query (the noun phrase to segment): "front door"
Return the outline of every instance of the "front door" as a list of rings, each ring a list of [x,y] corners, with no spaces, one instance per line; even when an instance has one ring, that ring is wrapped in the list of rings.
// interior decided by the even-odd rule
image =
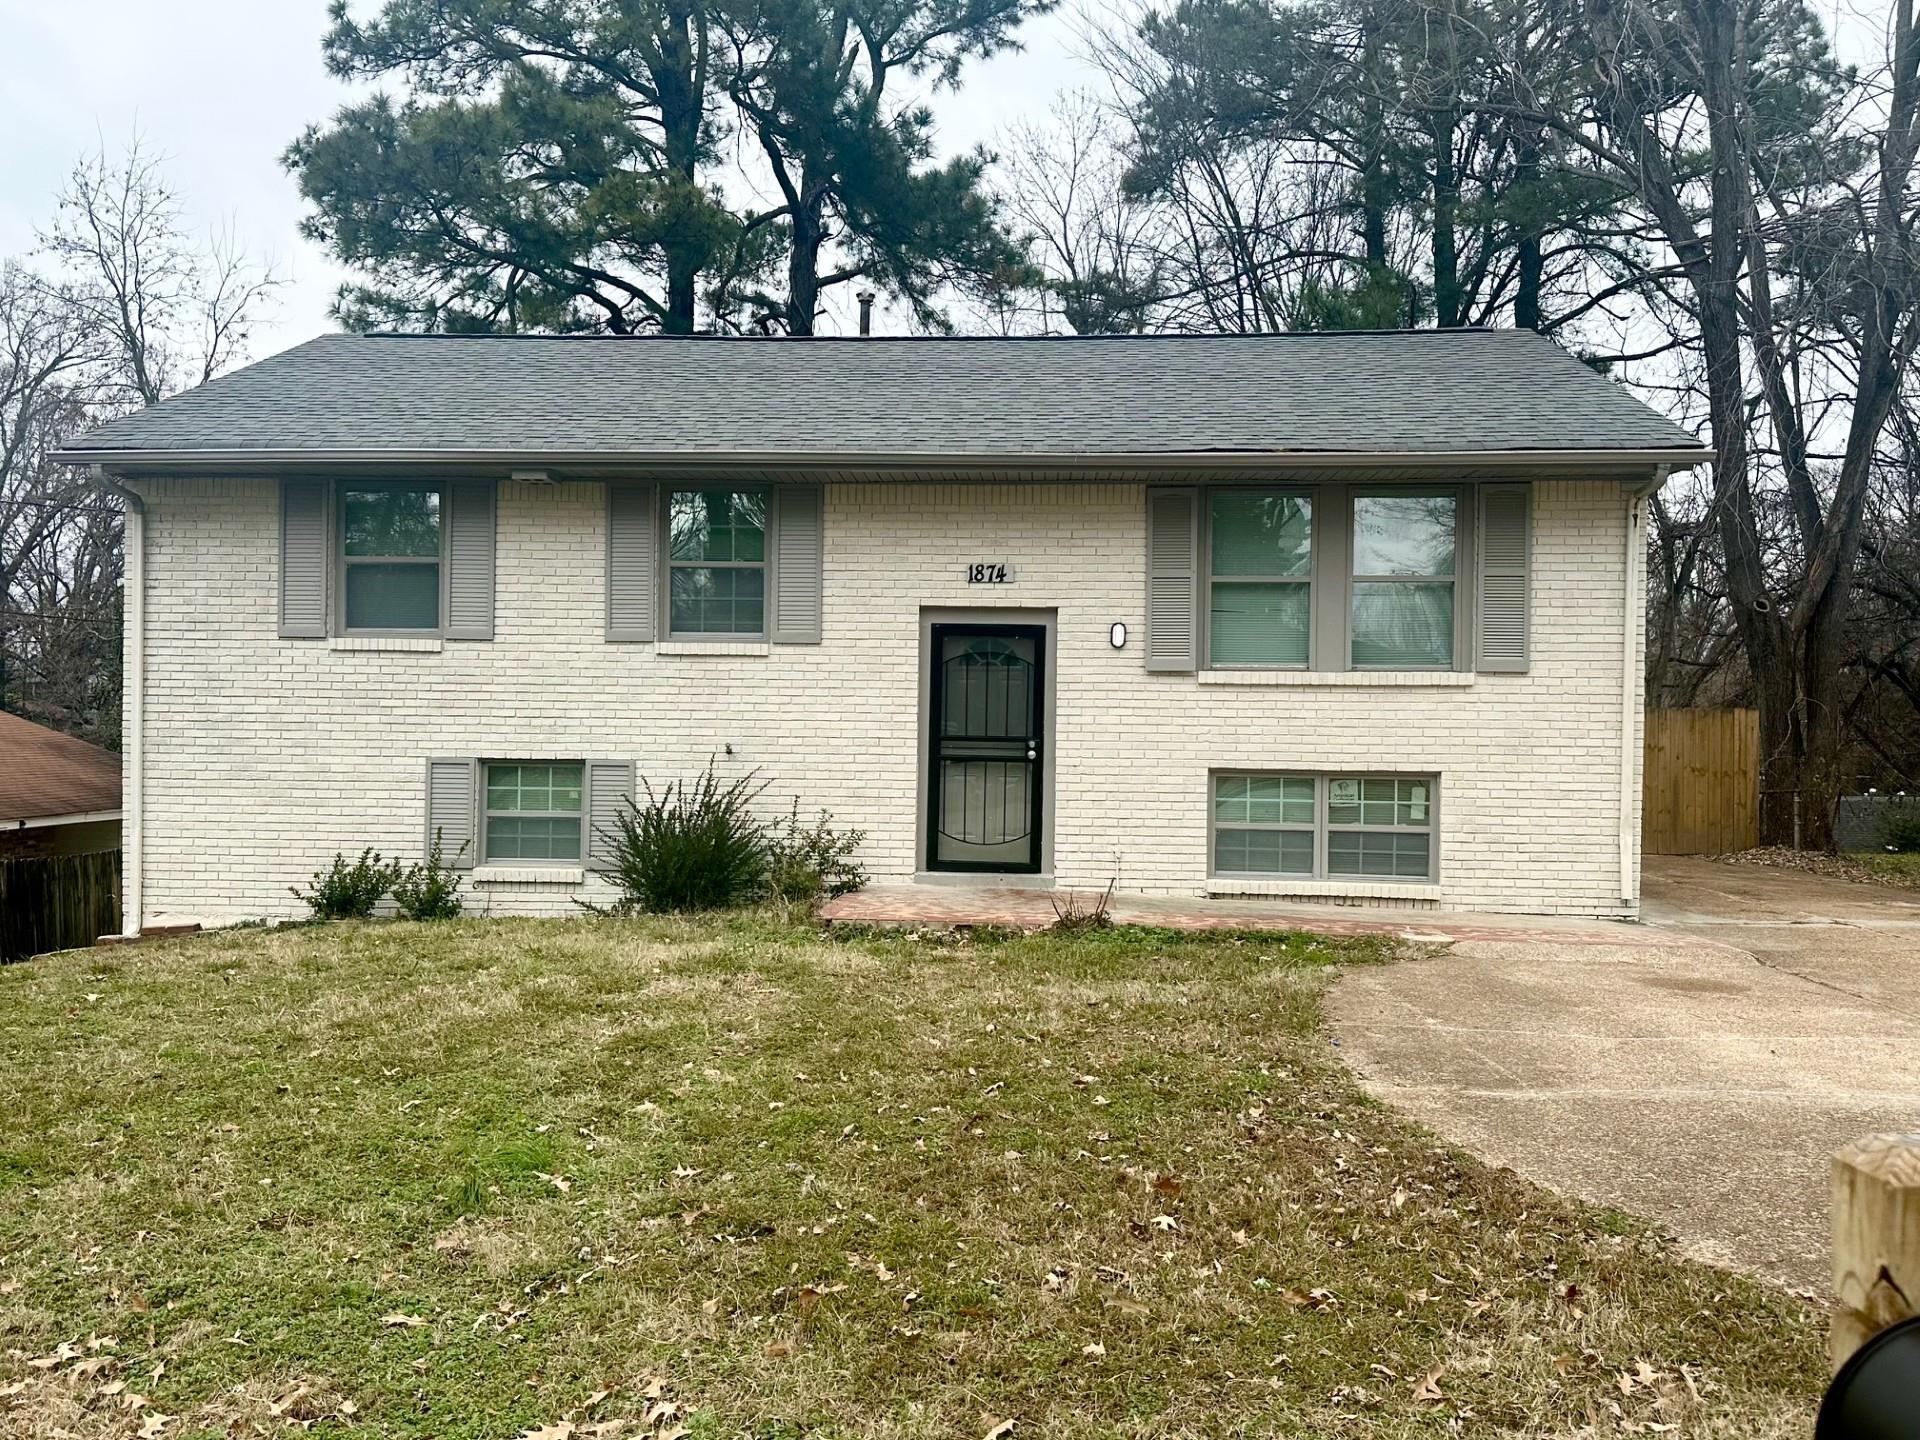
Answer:
[[[931,633],[928,866],[930,870],[1032,873],[1040,870],[1041,846],[1045,631],[1040,625],[934,624]]]

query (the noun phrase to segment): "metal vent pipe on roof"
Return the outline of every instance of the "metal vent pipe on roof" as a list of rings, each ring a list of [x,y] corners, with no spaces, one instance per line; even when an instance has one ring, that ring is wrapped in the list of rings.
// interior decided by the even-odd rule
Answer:
[[[872,308],[877,295],[872,289],[863,289],[856,294],[859,305],[859,336],[871,336]]]

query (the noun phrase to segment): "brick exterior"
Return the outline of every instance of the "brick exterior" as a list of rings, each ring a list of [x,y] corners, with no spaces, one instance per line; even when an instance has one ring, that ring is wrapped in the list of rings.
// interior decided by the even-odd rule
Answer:
[[[608,643],[604,637],[604,497],[599,483],[500,486],[495,639],[415,652],[335,648],[327,641],[276,638],[277,486],[269,480],[148,481],[145,920],[225,922],[298,913],[287,886],[363,844],[412,859],[422,846],[426,757],[629,758],[656,783],[719,756],[724,771],[756,769],[773,782],[766,803],[826,809],[869,834],[863,857],[876,879],[906,879],[916,870],[921,608],[1057,610],[1053,871],[1062,884],[1186,896],[1207,888],[1209,769],[1428,770],[1440,774],[1440,904],[1448,908],[1612,915],[1632,913],[1619,887],[1620,743],[1632,745],[1637,812],[1639,733],[1621,736],[1623,575],[1629,503],[1617,481],[1541,481],[1535,485],[1532,668],[1528,674],[1477,676],[1470,685],[1221,685],[1143,670],[1144,493],[1138,484],[830,484],[826,491],[825,643],[750,654],[663,654],[656,645]],[[560,912],[605,892],[592,880],[584,887],[508,883],[473,886],[472,909]],[[1008,561],[1017,579],[1006,587],[966,586],[962,563],[974,557]],[[1132,632],[1124,651],[1108,645],[1113,620]]]

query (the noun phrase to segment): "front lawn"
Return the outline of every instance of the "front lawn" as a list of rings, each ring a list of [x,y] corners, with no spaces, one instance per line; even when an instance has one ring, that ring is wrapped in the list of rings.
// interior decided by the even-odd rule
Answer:
[[[1455,1154],[1362,1096],[1314,1025],[1328,962],[1381,958],[1371,943],[1116,932],[1017,939],[829,938],[763,921],[575,920],[259,930],[43,959],[0,975],[0,1436],[341,1434],[426,1436],[951,1437],[1805,1434],[1822,1370],[1819,1318],[1800,1302],[1675,1256],[1627,1217],[1577,1208]]]

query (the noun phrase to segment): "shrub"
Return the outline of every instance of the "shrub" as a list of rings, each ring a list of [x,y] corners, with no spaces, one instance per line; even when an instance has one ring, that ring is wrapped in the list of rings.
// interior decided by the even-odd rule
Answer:
[[[399,866],[386,860],[369,846],[354,863],[348,864],[342,854],[337,853],[329,870],[315,872],[307,890],[289,886],[290,893],[307,904],[315,919],[367,918],[399,877]]]
[[[1070,934],[1112,928],[1113,922],[1110,911],[1117,878],[1110,881],[1104,892],[1091,902],[1082,899],[1080,893],[1070,890],[1065,893],[1064,901],[1056,895],[1049,897],[1057,919],[1051,929]]]
[[[768,842],[767,889],[775,898],[792,903],[810,903],[826,896],[839,896],[861,888],[867,881],[866,871],[852,856],[866,840],[864,830],[835,831],[830,812],[822,810],[810,826],[799,821],[797,798],[788,815],[769,828]]]
[[[1920,805],[1897,805],[1890,808],[1882,823],[1881,830],[1882,844],[1886,850],[1901,853],[1920,853]]]
[[[401,914],[409,920],[430,921],[457,918],[463,909],[460,891],[461,881],[456,871],[443,860],[442,832],[437,828],[426,861],[409,866],[392,885],[392,895]],[[455,860],[466,850],[464,843]]]
[[[694,781],[676,781],[658,793],[645,781],[646,804],[629,801],[611,831],[599,832],[612,852],[612,863],[598,871],[623,893],[613,913],[666,912],[714,909],[737,905],[756,897],[764,885],[768,860],[768,829],[752,815],[751,806],[766,787],[756,783],[757,771],[722,787],[710,759],[703,773]]]

